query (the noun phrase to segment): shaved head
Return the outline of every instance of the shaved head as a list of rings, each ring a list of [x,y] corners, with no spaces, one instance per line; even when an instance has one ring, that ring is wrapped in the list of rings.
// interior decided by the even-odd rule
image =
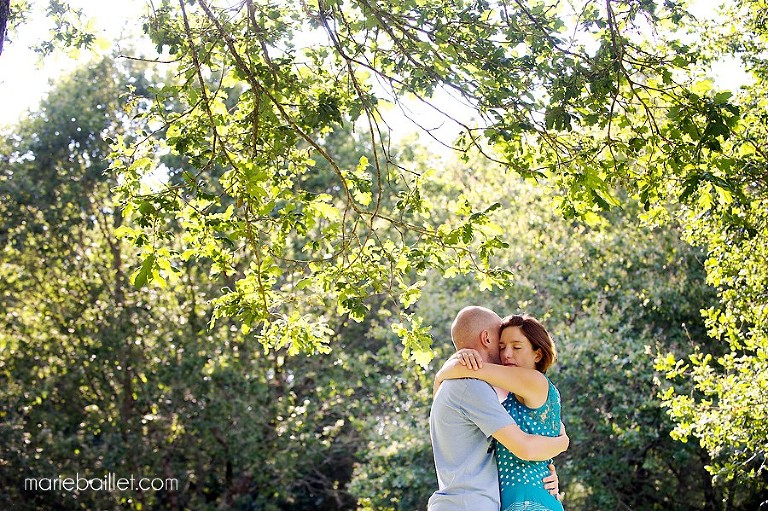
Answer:
[[[464,348],[472,348],[482,351],[494,348],[493,346],[488,346],[484,345],[483,332],[487,332],[493,343],[495,339],[495,348],[498,353],[498,342],[501,319],[496,313],[484,307],[476,306],[468,306],[459,311],[451,327],[451,334],[452,340],[457,350]]]

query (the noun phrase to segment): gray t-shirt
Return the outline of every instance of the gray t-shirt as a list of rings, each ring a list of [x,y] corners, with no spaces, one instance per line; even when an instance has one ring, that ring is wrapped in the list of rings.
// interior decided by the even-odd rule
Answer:
[[[498,430],[515,422],[499,402],[494,390],[488,383],[475,379],[456,379],[443,381],[433,401],[430,417],[430,432],[438,481],[438,490],[429,498],[428,511],[500,511],[500,502],[498,474],[494,455],[490,447],[492,435]]]

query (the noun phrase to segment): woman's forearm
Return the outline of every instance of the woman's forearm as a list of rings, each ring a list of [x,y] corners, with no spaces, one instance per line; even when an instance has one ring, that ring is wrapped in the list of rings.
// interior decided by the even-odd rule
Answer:
[[[495,386],[519,395],[524,395],[528,394],[533,390],[537,390],[544,387],[541,384],[545,379],[541,373],[535,370],[516,367],[485,363],[479,370],[469,372],[478,374],[475,376],[468,376],[481,379]]]
[[[445,364],[438,374],[439,382],[446,379],[467,378],[474,378],[483,380],[490,384],[521,396],[528,396],[533,397],[543,393],[545,399],[548,386],[545,377],[537,370],[486,363],[481,368],[474,370],[470,369],[458,362],[451,362],[451,364]]]

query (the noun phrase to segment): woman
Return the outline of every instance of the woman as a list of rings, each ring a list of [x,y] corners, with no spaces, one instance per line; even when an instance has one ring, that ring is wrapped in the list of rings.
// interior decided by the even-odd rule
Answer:
[[[436,385],[447,379],[472,377],[483,380],[509,392],[502,404],[524,432],[546,436],[558,436],[561,431],[560,396],[558,390],[544,374],[556,359],[556,351],[553,340],[543,325],[533,317],[526,315],[513,315],[504,318],[501,328],[500,343],[500,360],[503,365],[483,364],[478,353],[470,349],[460,350],[443,367],[436,376]],[[496,444],[496,455],[500,484],[502,511],[528,510],[533,511],[563,511],[562,504],[546,490],[541,482],[542,478],[549,474],[548,461],[528,461],[520,459],[503,446]]]

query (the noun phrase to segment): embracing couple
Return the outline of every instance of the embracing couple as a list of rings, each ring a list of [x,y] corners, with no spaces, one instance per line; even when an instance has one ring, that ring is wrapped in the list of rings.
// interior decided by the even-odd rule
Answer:
[[[443,366],[436,376],[434,397],[430,417],[430,432],[439,487],[429,500],[428,511],[564,511],[558,496],[558,480],[550,459],[568,449],[569,441],[560,418],[560,394],[544,373],[557,357],[551,336],[538,320],[526,315],[513,315],[503,319],[489,309],[472,305],[461,310],[452,324],[451,337],[457,351]]]

